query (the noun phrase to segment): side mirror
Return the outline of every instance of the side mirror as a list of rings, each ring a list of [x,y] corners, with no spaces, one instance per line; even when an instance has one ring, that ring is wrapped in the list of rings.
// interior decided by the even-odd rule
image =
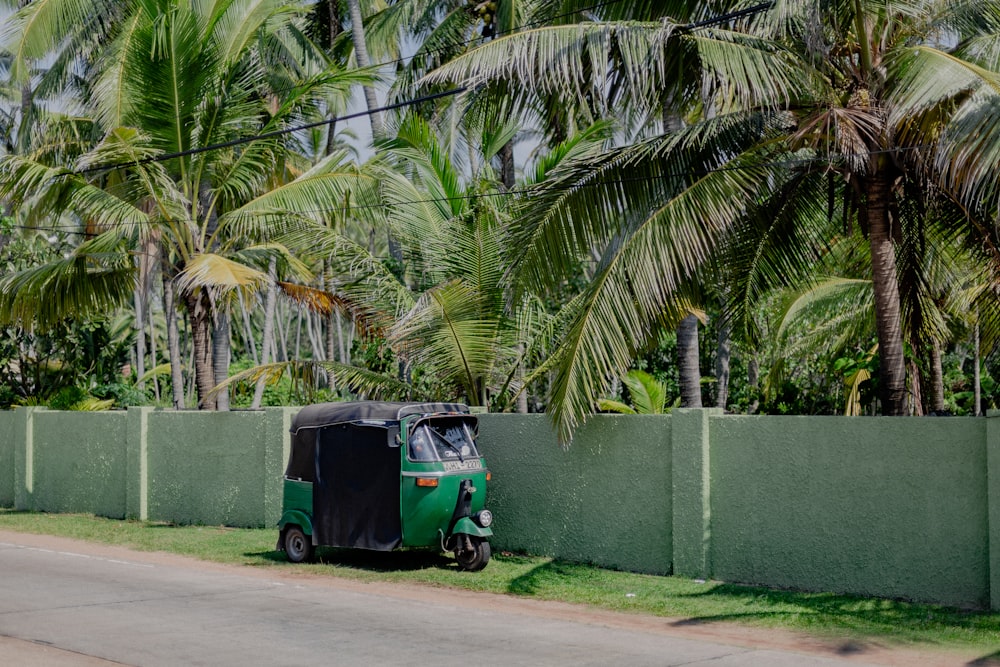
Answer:
[[[397,448],[401,446],[402,442],[400,431],[400,427],[398,426],[391,426],[387,428],[387,446],[391,448]]]

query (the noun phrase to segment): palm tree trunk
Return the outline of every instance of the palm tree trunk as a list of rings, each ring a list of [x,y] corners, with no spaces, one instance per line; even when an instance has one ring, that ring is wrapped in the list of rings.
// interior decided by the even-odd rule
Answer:
[[[747,408],[747,414],[752,415],[756,413],[759,408],[759,364],[756,354],[752,354],[748,362],[747,375],[747,379],[750,390],[751,401]]]
[[[515,173],[514,150],[513,139],[504,144],[499,153],[501,165],[500,176],[501,174],[501,181],[506,191],[511,191],[515,183]]]
[[[681,407],[690,408],[702,408],[699,361],[698,326],[698,318],[693,315],[688,315],[681,322],[677,330],[677,347],[679,380],[681,395]]]
[[[215,384],[214,368],[212,357],[212,321],[211,306],[207,293],[203,290],[199,289],[194,292],[189,293],[184,297],[189,316],[192,343],[193,363],[198,401],[198,408],[204,410],[215,410],[217,406],[216,397],[208,395]]]
[[[243,330],[243,335],[247,354],[252,359],[254,366],[260,363],[253,332],[251,320],[243,299],[239,300]]]
[[[268,270],[271,280],[265,298],[265,316],[263,330],[263,336],[261,348],[261,364],[269,363],[274,334],[274,320],[276,300],[276,259],[272,257],[270,261]],[[256,384],[254,396],[251,406],[254,409],[260,408],[266,382],[262,377]]]
[[[184,385],[181,360],[182,356],[180,345],[176,310],[174,300],[173,282],[164,274],[163,279],[163,304],[166,322],[169,363],[171,370],[171,385],[173,405],[174,409],[185,409]]]
[[[520,414],[527,414],[529,409],[527,388],[523,386],[526,374],[524,358],[525,352],[525,342],[519,342],[517,346],[518,366],[517,371],[517,380],[522,389],[517,395],[516,404],[516,412]]]
[[[916,361],[912,360],[907,363],[908,369],[908,375],[910,383],[910,388],[909,393],[910,403],[908,414],[915,416],[924,416],[922,388],[922,383],[919,368]]]
[[[866,211],[869,230],[875,302],[875,310],[880,362],[879,377],[880,398],[884,416],[900,416],[906,414],[906,369],[903,348],[900,300],[895,253],[891,236],[889,206],[890,180],[885,156],[881,155],[874,158],[879,163],[868,178],[866,185]]]
[[[726,409],[728,402],[728,388],[730,377],[731,348],[732,344],[730,328],[726,320],[721,320],[719,327],[717,342],[716,369],[716,384],[717,388],[716,407]]]
[[[136,370],[138,380],[137,385],[140,390],[145,391],[145,386],[144,378],[145,372],[145,354],[146,350],[145,346],[144,305],[144,299],[142,295],[141,280],[140,285],[136,287],[134,293],[135,329],[136,335],[135,348]],[[140,266],[143,261],[140,259]]]
[[[214,385],[218,385],[227,379],[231,349],[231,327],[229,314],[223,306],[216,314],[216,325],[213,332],[213,371]],[[216,410],[229,411],[229,392],[227,388],[217,393],[216,404]]]
[[[980,332],[978,320],[975,325],[974,336],[974,407],[973,412],[974,416],[982,416],[981,405],[981,383]]]
[[[151,369],[155,369],[158,365],[158,359],[156,339],[155,322],[151,315],[147,317],[147,323],[149,331],[150,342],[150,346]],[[161,396],[158,375],[154,373],[152,379],[155,400],[159,403]]]
[[[368,53],[359,0],[348,0],[348,6],[351,25],[352,39],[357,63],[359,68],[366,68],[370,66],[370,61]],[[380,113],[373,110],[379,108],[373,85],[365,84],[363,88],[373,135],[373,139],[379,139],[383,134],[383,126]]]
[[[931,388],[928,407],[930,413],[942,413],[944,410],[944,389],[941,345],[939,341],[933,339],[931,347],[930,380]]]

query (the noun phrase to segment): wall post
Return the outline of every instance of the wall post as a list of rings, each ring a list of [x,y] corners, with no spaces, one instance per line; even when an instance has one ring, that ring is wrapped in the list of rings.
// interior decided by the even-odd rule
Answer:
[[[293,416],[298,408],[265,408],[264,413],[265,424],[263,429],[265,438],[264,449],[264,515],[263,520],[265,527],[276,527],[281,517],[283,497],[283,475],[290,448],[290,429]]]
[[[995,611],[1000,610],[1000,411],[990,409],[987,413],[986,443],[987,453],[987,491],[989,548],[988,553],[988,562],[990,593],[990,608]]]
[[[127,408],[126,445],[126,516],[144,521],[148,520],[149,514],[148,502],[149,496],[148,482],[149,478],[148,463],[148,425],[149,415],[156,408],[144,406]]]
[[[720,408],[699,409],[676,409],[672,411],[672,477],[673,499],[673,572],[677,575],[695,578],[709,578],[712,572],[711,555],[710,418],[724,413]]]
[[[34,419],[37,412],[45,409],[41,407],[21,407],[16,409],[15,413],[17,417],[14,429],[15,454],[14,487],[14,507],[18,510],[34,510]]]

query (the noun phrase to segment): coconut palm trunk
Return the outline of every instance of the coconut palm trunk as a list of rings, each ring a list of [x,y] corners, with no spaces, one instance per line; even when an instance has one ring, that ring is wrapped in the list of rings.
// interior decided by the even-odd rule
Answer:
[[[231,350],[231,326],[229,313],[225,307],[221,307],[217,309],[212,335],[212,353],[214,386],[224,382],[228,377],[229,362]],[[216,409],[225,411],[229,410],[229,390],[225,388],[217,393],[216,402]]]
[[[715,407],[726,409],[728,405],[728,396],[730,376],[731,352],[732,345],[730,325],[723,320],[719,327],[717,342],[716,371],[716,382],[717,390]]]
[[[681,322],[677,329],[677,345],[679,380],[681,395],[681,406],[687,408],[702,408],[702,402],[700,381],[698,331],[698,321],[696,315],[688,315]]]
[[[185,404],[183,372],[181,362],[182,356],[175,303],[174,287],[171,281],[165,273],[163,279],[163,305],[166,323],[169,361],[170,365],[172,398],[174,409],[185,409]]]
[[[195,373],[195,379],[199,409],[215,410],[217,406],[216,399],[210,392],[215,385],[212,343],[212,321],[211,304],[207,293],[202,288],[185,295],[185,302],[189,314]]]
[[[272,281],[268,287],[265,299],[265,310],[260,360],[262,364],[267,364],[272,360],[270,355],[274,337],[274,322],[276,306],[276,261],[273,257],[270,261],[268,271]],[[262,378],[256,382],[251,408],[255,409],[260,408],[266,384],[266,379]]]
[[[900,299],[895,253],[891,232],[889,205],[890,187],[890,177],[887,156],[881,155],[874,158],[875,167],[865,183],[866,212],[869,229],[877,335],[879,346],[879,388],[883,414],[889,416],[906,415],[906,372],[902,334]]]
[[[370,66],[360,4],[359,0],[348,0],[348,6],[351,25],[352,39],[357,63],[359,68],[366,68]],[[378,104],[374,88],[371,84],[365,84],[363,88],[366,104],[368,109],[373,138],[379,138],[383,133],[382,115],[374,110],[378,108]]]

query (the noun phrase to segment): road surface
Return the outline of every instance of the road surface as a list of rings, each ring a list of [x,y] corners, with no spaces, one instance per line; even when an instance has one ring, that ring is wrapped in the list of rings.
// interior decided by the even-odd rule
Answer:
[[[374,584],[256,568],[211,564],[170,554],[138,552],[58,538],[0,531],[0,665],[72,667],[211,665],[215,666],[286,665],[600,665],[826,667],[871,664],[949,664],[946,660],[855,645],[817,642],[764,631],[730,626],[708,630],[676,624],[669,619],[596,611],[581,606],[399,584]]]

